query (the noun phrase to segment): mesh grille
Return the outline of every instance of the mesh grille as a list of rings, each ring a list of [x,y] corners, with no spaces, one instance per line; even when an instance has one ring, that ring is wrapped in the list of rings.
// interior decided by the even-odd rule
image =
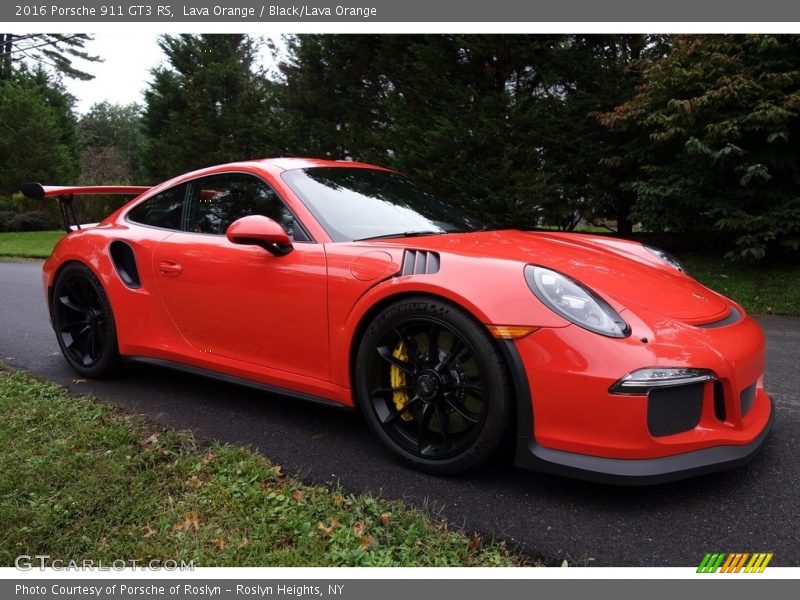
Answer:
[[[741,409],[741,413],[743,417],[748,413],[752,406],[755,399],[756,393],[756,385],[755,383],[750,386],[741,392],[740,397]]]
[[[690,430],[698,424],[701,414],[703,398],[704,383],[695,384],[651,390],[648,395],[648,427],[651,435],[658,437],[670,435]]]

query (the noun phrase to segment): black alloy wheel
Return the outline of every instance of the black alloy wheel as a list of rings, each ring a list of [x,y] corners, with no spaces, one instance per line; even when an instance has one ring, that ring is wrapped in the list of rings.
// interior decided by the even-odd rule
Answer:
[[[89,268],[79,263],[70,263],[58,275],[53,291],[51,311],[52,320],[60,348],[71,367],[81,375],[89,377],[101,377],[112,373],[119,365],[119,357],[114,319],[108,299],[100,283]]]
[[[458,473],[473,468],[486,461],[499,447],[504,433],[510,404],[510,386],[505,365],[488,331],[463,310],[446,302],[420,297],[399,302],[386,308],[368,328],[359,347],[356,366],[356,382],[359,404],[369,423],[383,441],[398,455],[422,470],[442,474]]]

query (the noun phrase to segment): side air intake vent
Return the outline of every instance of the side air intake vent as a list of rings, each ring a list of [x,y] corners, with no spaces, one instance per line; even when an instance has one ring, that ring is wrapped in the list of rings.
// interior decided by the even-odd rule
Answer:
[[[113,241],[110,246],[110,252],[114,266],[123,283],[128,287],[134,289],[140,288],[141,284],[138,272],[134,253],[131,247],[127,243],[120,241]]]
[[[406,250],[404,256],[400,275],[425,274],[432,274],[438,272],[440,263],[438,254],[434,252],[419,250]]]

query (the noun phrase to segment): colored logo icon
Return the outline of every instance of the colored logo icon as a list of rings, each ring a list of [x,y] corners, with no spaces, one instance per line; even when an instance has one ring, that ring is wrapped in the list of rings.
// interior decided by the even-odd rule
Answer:
[[[773,553],[706,553],[703,559],[697,569],[697,573],[763,573],[773,557]]]

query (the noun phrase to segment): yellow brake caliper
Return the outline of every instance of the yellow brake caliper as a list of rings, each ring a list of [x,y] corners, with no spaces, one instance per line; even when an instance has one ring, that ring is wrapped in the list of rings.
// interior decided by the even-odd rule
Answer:
[[[409,422],[413,417],[409,412],[403,410],[410,400],[408,390],[393,390],[393,402],[402,419]],[[407,385],[407,374],[402,370],[393,364],[390,368],[390,384],[393,388],[402,387]],[[392,356],[403,362],[407,361],[408,357],[404,342],[400,341],[394,350]]]

